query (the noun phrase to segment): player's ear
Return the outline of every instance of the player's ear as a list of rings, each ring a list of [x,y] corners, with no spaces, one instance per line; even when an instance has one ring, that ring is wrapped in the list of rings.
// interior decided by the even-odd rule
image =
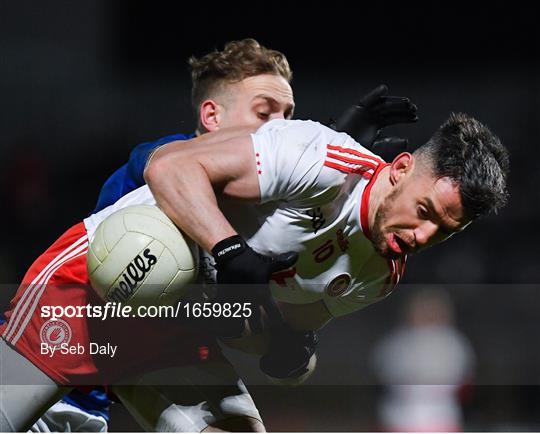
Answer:
[[[206,131],[210,132],[215,131],[219,129],[219,125],[221,113],[221,106],[215,101],[211,99],[207,99],[202,102],[199,110],[200,114],[200,124]]]
[[[397,184],[403,177],[412,172],[414,165],[414,158],[412,154],[407,152],[401,153],[392,161],[390,171],[390,180],[393,185]]]

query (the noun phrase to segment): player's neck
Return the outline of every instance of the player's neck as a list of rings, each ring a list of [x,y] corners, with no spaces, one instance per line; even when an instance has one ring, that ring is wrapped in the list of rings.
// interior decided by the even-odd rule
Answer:
[[[391,183],[389,178],[390,168],[390,164],[382,169],[375,180],[371,189],[369,202],[368,213],[368,221],[370,232],[373,228],[375,218],[377,211],[391,190]]]

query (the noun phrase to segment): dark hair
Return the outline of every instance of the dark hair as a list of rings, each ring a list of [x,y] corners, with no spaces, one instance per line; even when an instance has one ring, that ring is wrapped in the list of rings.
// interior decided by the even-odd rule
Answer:
[[[497,137],[484,125],[465,113],[452,114],[427,143],[415,151],[415,155],[423,160],[427,160],[436,178],[448,177],[458,184],[464,209],[467,216],[472,219],[485,215],[496,212],[505,205],[508,197],[507,188],[507,179],[509,171],[509,157],[508,152]]]
[[[292,73],[287,60],[283,53],[266,48],[253,39],[249,38],[241,40],[228,42],[222,51],[213,51],[200,58],[191,57],[188,62],[191,68],[192,86],[192,100],[193,108],[198,112],[200,104],[215,92],[220,90],[222,84],[242,81],[246,78],[263,74],[271,74],[283,76],[289,83],[292,79]]]

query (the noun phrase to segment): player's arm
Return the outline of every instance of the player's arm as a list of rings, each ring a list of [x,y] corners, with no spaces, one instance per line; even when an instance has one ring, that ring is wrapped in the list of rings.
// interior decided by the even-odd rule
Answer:
[[[150,157],[156,149],[165,144],[175,141],[179,147],[185,141],[194,137],[193,134],[176,134],[163,137],[157,140],[143,143],[136,146],[131,152],[127,163],[113,173],[107,180],[101,189],[96,207],[94,213],[114,203],[128,193],[145,184],[143,176],[144,169]],[[242,131],[241,127],[236,129],[232,129],[226,134],[233,134],[237,135]]]
[[[213,247],[222,240],[237,234],[219,209],[215,193],[220,192],[235,198],[252,201],[257,201],[260,197],[253,149],[250,136],[246,134],[246,130],[232,130],[207,134],[185,142],[172,142],[163,146],[157,150],[145,169],[144,177],[157,202],[164,212],[198,244],[208,251],[212,251]]]
[[[224,131],[204,135],[178,146],[174,141],[158,149],[145,170],[145,178],[158,204],[168,216],[198,244],[212,253],[216,262],[218,290],[216,301],[224,303],[252,302],[252,314],[248,320],[254,331],[262,330],[260,306],[264,309],[276,327],[283,326],[283,319],[268,287],[271,274],[291,267],[299,257],[293,251],[272,257],[258,254],[240,237],[219,209],[215,193],[219,192],[227,196],[243,200],[256,201],[261,199],[252,143],[250,135],[237,135]],[[226,321],[221,328],[222,336],[231,337],[240,336],[244,329],[244,319]],[[222,284],[235,285],[225,291]]]

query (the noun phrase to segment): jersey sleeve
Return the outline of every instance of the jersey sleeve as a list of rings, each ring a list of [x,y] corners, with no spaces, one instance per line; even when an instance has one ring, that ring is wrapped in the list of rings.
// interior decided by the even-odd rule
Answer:
[[[331,140],[331,136],[339,134],[316,122],[308,121],[298,121],[276,120],[266,124],[257,131],[252,137],[261,198],[261,203],[276,201],[301,202],[306,203],[323,195],[334,195],[346,178],[343,173],[328,168],[324,165],[327,151],[327,145]]]
[[[134,148],[130,154],[128,162],[114,172],[107,180],[104,184],[100,192],[96,206],[92,213],[95,213],[111,205],[125,195],[145,184],[143,176],[146,164],[150,155],[157,147],[175,140],[186,140],[194,137],[194,135],[177,134],[164,137],[152,142],[143,143]]]
[[[127,169],[129,165],[124,164],[111,175],[105,182],[101,189],[96,206],[92,213],[98,212],[110,205],[123,196],[125,191],[129,191],[135,188],[135,181],[129,178]]]

